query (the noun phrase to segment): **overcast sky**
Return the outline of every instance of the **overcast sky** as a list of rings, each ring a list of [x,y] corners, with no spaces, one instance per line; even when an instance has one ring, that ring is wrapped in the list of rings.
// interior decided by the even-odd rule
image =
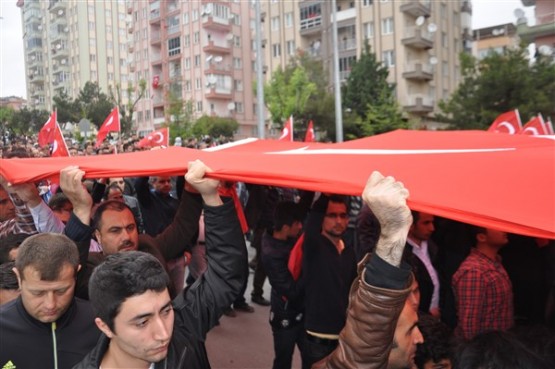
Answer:
[[[21,14],[20,10],[16,5],[17,0],[0,0],[0,96],[9,96],[13,95],[25,97],[26,93],[25,82],[25,76],[21,22]],[[472,20],[474,29],[512,22],[516,20],[513,12],[516,8],[520,8],[524,9],[529,20],[534,19],[533,7],[524,8],[520,0],[472,0],[473,12]]]

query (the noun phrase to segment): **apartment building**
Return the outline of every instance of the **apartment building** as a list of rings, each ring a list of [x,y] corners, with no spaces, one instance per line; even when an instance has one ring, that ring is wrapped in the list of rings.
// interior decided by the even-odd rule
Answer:
[[[452,0],[336,0],[340,81],[344,82],[349,75],[351,66],[364,49],[364,43],[368,42],[379,60],[389,68],[389,81],[396,84],[397,99],[408,117],[419,119],[427,125],[434,113],[438,111],[437,102],[448,97],[457,87],[460,77],[459,53],[471,51],[472,43],[471,20],[471,1]],[[287,63],[296,50],[301,50],[323,61],[324,65],[330,72],[330,80],[333,84],[332,1],[324,0],[272,1],[263,2],[265,62],[268,72],[265,79],[271,78],[271,71]]]
[[[254,56],[251,44],[252,9],[249,1],[201,1],[153,0],[148,1],[127,1],[127,12],[132,18],[128,28],[131,37],[128,45],[129,63],[134,80],[146,79],[147,83],[146,97],[137,104],[135,111],[135,124],[139,134],[153,130],[174,119],[169,110],[171,101],[179,100],[192,103],[195,119],[203,115],[235,118],[240,125],[236,138],[258,136],[254,113],[256,109],[253,88],[253,64]]]
[[[38,109],[52,109],[53,97],[63,91],[74,99],[87,81],[97,82],[104,93],[108,93],[108,86],[114,86],[117,82],[127,87],[127,41],[125,1],[59,0],[41,1],[37,0],[19,0],[16,5],[21,8],[24,45],[28,105]]]
[[[530,26],[527,19],[524,16],[524,12],[518,8],[514,11],[517,18],[517,27],[520,38],[527,43],[534,43],[538,52],[544,55],[551,56],[555,61],[555,8],[553,0],[520,0],[525,7],[535,6],[535,19]]]
[[[510,23],[473,30],[474,43],[473,41],[473,50],[472,54],[479,59],[482,59],[492,52],[502,54],[507,49],[518,48],[520,41],[517,33],[517,29],[515,25]]]

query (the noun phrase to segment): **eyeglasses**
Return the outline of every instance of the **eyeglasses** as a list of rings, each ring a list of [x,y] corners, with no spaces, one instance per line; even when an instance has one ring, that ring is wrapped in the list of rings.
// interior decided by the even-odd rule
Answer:
[[[339,217],[341,219],[347,219],[348,215],[347,213],[326,213],[325,216],[329,218],[335,218]]]

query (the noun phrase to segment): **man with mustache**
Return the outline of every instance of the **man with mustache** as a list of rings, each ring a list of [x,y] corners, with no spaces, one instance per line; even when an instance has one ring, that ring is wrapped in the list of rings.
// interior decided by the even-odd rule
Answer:
[[[114,200],[105,201],[98,206],[91,221],[92,206],[93,200],[81,182],[86,172],[75,166],[70,166],[60,171],[60,184],[64,192],[74,205],[74,209],[65,229],[65,234],[80,245],[91,238],[93,233],[103,250],[101,254],[91,253],[88,260],[94,265],[109,255],[126,251],[144,251],[156,257],[167,271],[167,260],[174,259],[190,249],[195,240],[198,230],[198,223],[202,208],[202,200],[200,195],[189,191],[194,191],[190,187],[186,187],[173,222],[161,233],[155,237],[138,233],[138,228],[132,212],[126,204],[120,201]],[[80,285],[76,292],[79,297],[88,298],[88,286]],[[170,289],[170,294],[173,298],[177,293],[171,284]],[[89,274],[92,268],[88,264]]]

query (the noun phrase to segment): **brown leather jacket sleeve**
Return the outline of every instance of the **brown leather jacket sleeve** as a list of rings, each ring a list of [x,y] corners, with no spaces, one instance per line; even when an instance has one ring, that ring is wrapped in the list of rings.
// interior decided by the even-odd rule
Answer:
[[[412,273],[404,290],[394,290],[375,287],[368,284],[364,281],[364,266],[369,256],[368,254],[359,264],[359,273],[351,288],[346,324],[340,334],[339,345],[330,355],[312,366],[312,369],[347,369],[360,368],[371,369],[386,368],[397,322],[410,290],[413,278]]]

